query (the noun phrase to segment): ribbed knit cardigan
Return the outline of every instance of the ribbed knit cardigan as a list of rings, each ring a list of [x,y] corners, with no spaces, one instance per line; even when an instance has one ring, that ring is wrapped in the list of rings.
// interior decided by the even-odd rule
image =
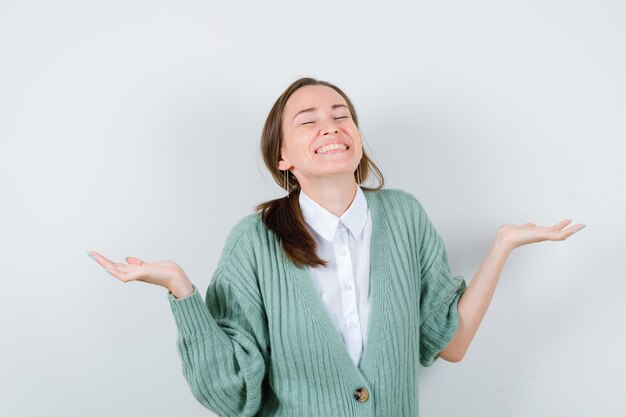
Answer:
[[[221,416],[347,417],[351,416],[410,417],[419,415],[417,382],[419,364],[430,366],[453,337],[458,326],[457,303],[466,287],[464,277],[451,275],[445,246],[418,200],[411,193],[398,189],[382,189],[378,191],[363,190],[372,214],[370,289],[371,308],[367,341],[360,366],[353,363],[316,290],[306,267],[298,268],[284,254],[275,234],[265,227],[258,212],[240,219],[230,232],[203,301],[195,285],[193,293],[179,300],[168,291],[168,297],[178,331],[177,345],[182,362],[182,371],[194,395],[202,405]],[[368,400],[358,400],[354,390],[367,389]]]

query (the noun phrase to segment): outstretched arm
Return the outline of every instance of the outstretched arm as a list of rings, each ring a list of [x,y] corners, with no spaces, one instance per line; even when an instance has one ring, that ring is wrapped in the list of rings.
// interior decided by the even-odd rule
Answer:
[[[506,224],[501,226],[491,243],[487,253],[470,283],[458,302],[459,322],[457,332],[446,348],[441,351],[439,357],[451,362],[458,362],[462,360],[477,331],[490,303],[504,265],[512,250],[523,245],[548,240],[564,240],[586,226],[579,224],[563,229],[572,221],[568,219],[550,227],[539,227],[532,223],[528,223],[521,226]]]

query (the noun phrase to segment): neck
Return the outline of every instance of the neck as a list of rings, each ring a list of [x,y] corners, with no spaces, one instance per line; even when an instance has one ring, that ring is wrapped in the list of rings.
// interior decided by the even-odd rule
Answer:
[[[300,185],[303,192],[313,200],[330,212],[339,217],[350,207],[356,195],[357,189],[357,184],[352,176],[346,177],[340,181],[336,179],[329,181],[305,182]]]

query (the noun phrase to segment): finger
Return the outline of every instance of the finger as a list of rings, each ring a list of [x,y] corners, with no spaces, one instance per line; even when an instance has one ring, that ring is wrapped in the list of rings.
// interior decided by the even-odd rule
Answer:
[[[143,281],[147,278],[152,274],[154,274],[154,270],[152,270],[146,267],[147,264],[141,265],[129,264],[120,266],[115,272],[114,276],[124,282],[128,282],[138,280]]]
[[[126,262],[130,264],[142,265],[144,262],[141,260],[135,257],[126,257]]]
[[[566,233],[570,236],[575,233],[581,230],[586,227],[585,225],[581,224],[577,224],[573,226],[572,226],[566,230]]]
[[[572,222],[572,220],[570,219],[566,219],[550,227],[550,229],[555,230],[560,230]]]
[[[118,264],[113,262],[109,262],[106,266],[103,266],[105,270],[107,270],[109,273],[117,278],[119,278],[120,275],[125,273],[126,271],[123,266],[123,264]]]
[[[129,265],[121,264],[117,264],[113,269],[109,270],[109,273],[123,282],[127,282],[135,280],[141,277],[145,274],[144,268],[140,265],[128,264]]]
[[[122,278],[124,282],[128,282],[138,280],[142,281],[141,280],[146,277],[146,271],[142,268],[135,268],[133,269],[128,271],[124,273]]]
[[[103,267],[106,269],[109,269],[114,267],[114,263],[105,257],[98,253],[94,251],[91,251],[90,254],[93,259]]]
[[[585,227],[585,226],[580,224],[576,224],[576,225],[568,227],[568,228],[563,230],[557,231],[553,231],[553,240],[564,240],[571,236],[573,234]]]
[[[127,273],[141,267],[140,265],[132,264],[125,264],[121,263],[119,264],[115,264],[115,269],[120,272],[125,273]]]

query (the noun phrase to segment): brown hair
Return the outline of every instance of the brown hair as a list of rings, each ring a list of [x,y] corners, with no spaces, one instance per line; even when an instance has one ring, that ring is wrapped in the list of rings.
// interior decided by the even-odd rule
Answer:
[[[319,266],[327,266],[328,261],[321,259],[317,254],[317,243],[306,227],[305,222],[300,209],[298,195],[301,188],[296,178],[288,169],[287,177],[288,196],[260,203],[255,207],[255,211],[261,214],[262,219],[267,228],[273,231],[277,236],[287,257],[298,267],[308,265],[312,267]],[[260,148],[265,164],[279,187],[284,188],[284,171],[278,170],[278,164],[281,159],[281,148],[283,139],[282,122],[285,105],[292,94],[301,87],[309,85],[323,85],[334,89],[345,99],[354,122],[358,129],[358,121],[356,111],[348,96],[338,87],[328,82],[306,77],[297,80],[290,85],[275,102],[266,120],[262,134]],[[373,191],[380,190],[384,184],[384,179],[382,173],[366,154],[363,149],[363,155],[355,172],[355,180],[362,189]],[[364,183],[372,172],[378,179],[379,185],[373,188],[361,186],[359,180]]]

